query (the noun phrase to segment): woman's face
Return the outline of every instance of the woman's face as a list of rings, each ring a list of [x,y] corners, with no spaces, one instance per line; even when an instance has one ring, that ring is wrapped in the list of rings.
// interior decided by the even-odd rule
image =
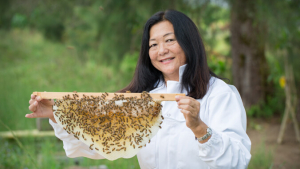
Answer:
[[[174,33],[174,29],[172,23],[168,21],[162,21],[152,26],[150,30],[149,47],[150,47],[149,51],[149,55],[151,60],[152,65],[157,69],[163,73],[166,82],[168,80],[179,81],[179,67],[185,64],[186,62],[186,57],[184,53],[184,52],[180,46],[177,41]]]

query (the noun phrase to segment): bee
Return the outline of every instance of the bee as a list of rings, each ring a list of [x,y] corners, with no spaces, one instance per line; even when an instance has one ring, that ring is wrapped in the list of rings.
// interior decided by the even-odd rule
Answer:
[[[135,150],[135,145],[133,143],[133,147]]]
[[[164,121],[164,118],[161,114],[161,117]]]
[[[144,146],[140,146],[137,148],[142,148]]]
[[[160,95],[160,98],[164,99],[165,97],[162,95]]]
[[[91,138],[92,142],[94,142],[94,140],[95,139]]]
[[[110,154],[112,152],[108,152],[105,154]]]
[[[98,151],[100,150],[98,148],[94,148]]]
[[[114,151],[116,149],[114,148],[111,150]]]
[[[163,127],[159,126],[160,129]]]

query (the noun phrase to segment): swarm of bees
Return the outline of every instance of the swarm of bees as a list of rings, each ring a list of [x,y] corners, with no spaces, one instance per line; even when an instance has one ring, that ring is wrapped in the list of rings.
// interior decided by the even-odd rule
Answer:
[[[126,158],[130,158],[137,154],[140,149],[150,143],[150,139],[154,136],[161,127],[163,117],[161,114],[162,106],[159,101],[154,101],[147,92],[141,93],[141,98],[133,97],[125,97],[122,94],[118,95],[116,94],[112,99],[107,100],[108,93],[104,93],[100,96],[96,97],[83,95],[81,99],[75,91],[72,96],[70,95],[64,96],[62,100],[56,100],[55,105],[53,106],[55,118],[58,124],[62,126],[68,133],[74,135],[75,138],[82,141],[89,146],[89,149],[95,151],[109,160],[114,160],[121,157]]]

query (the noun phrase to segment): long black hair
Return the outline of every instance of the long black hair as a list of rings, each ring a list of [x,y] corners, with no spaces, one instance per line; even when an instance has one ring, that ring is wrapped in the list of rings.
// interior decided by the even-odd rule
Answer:
[[[214,73],[210,71],[207,62],[206,55],[203,43],[199,32],[196,26],[191,19],[184,14],[180,12],[173,10],[168,10],[155,13],[146,23],[144,29],[140,53],[134,76],[131,82],[128,86],[121,90],[121,92],[130,91],[134,93],[139,93],[143,91],[150,91],[156,88],[161,80],[163,80],[163,76],[161,72],[154,67],[151,62],[149,55],[149,32],[152,26],[159,22],[167,20],[173,24],[176,39],[183,50],[185,54],[186,58],[186,65],[185,69],[181,78],[182,89],[186,89],[188,96],[198,99],[203,98],[208,90],[210,77],[213,76],[217,77]]]

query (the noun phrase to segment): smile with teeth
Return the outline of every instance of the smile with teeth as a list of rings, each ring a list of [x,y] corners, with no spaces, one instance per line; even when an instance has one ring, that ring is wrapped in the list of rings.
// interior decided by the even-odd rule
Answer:
[[[169,59],[162,60],[159,62],[164,62],[169,61],[175,59],[173,58],[167,58]]]

